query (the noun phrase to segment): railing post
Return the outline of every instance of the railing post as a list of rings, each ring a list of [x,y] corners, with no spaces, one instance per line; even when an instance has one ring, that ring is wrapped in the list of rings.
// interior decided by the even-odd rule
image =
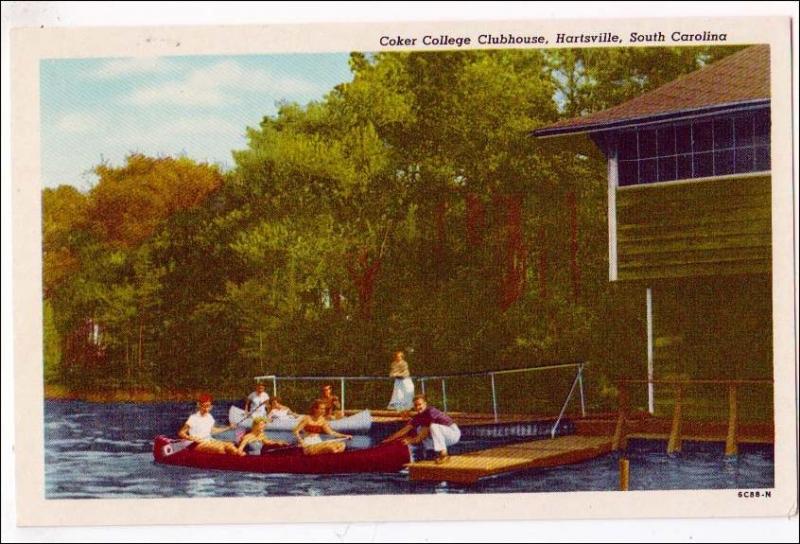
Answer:
[[[677,384],[675,393],[676,397],[671,431],[667,449],[667,453],[670,454],[681,451],[682,447],[681,429],[682,417],[683,384]]]
[[[584,364],[579,364],[578,374],[579,386],[581,406],[581,412],[582,418],[586,416],[585,400],[584,393],[582,372]]]
[[[277,378],[276,376],[272,376],[273,388],[273,397],[277,397]]]
[[[446,413],[447,411],[447,404],[446,385],[445,380],[443,377],[441,387],[442,387],[443,403],[443,409]]]
[[[727,435],[726,439],[725,456],[734,456],[738,455],[737,432],[738,421],[737,406],[737,385],[732,383],[733,384],[729,384],[729,418]]]
[[[424,396],[426,393],[425,378],[421,378],[420,381],[421,387],[421,391]]]
[[[628,409],[629,395],[626,382],[619,382],[619,392],[618,397],[619,413],[612,442],[612,450],[615,451],[622,449],[626,449],[627,445],[626,428],[626,421]]]
[[[342,377],[340,381],[341,385],[340,389],[341,391],[341,409],[342,415],[344,415],[345,409],[345,379],[343,378]]]
[[[497,401],[496,396],[495,377],[494,373],[490,373],[491,380],[492,394],[492,398],[493,412],[495,424],[498,420]]]

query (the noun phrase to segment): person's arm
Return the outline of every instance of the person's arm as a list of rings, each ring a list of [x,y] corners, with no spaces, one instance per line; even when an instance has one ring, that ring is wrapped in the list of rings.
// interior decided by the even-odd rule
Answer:
[[[299,443],[302,443],[300,432],[304,429],[308,421],[308,417],[303,417],[297,425],[293,431],[293,433]]]
[[[424,441],[429,435],[429,427],[423,427],[420,431],[416,436],[412,438],[407,438],[403,440],[407,445],[411,445],[418,444]]]
[[[388,437],[381,442],[386,443],[392,441],[402,438],[408,434],[413,428],[409,423],[399,430]]]
[[[189,434],[189,427],[188,422],[185,422],[181,428],[178,433],[178,437],[185,440],[195,441],[195,438],[190,435]]]
[[[241,440],[237,448],[237,452],[242,455],[244,452],[245,447],[251,442],[253,438],[251,434],[249,433],[245,435],[244,435]]]
[[[340,438],[352,439],[352,435],[343,434],[333,430],[327,422],[323,426],[323,430],[326,434]]]

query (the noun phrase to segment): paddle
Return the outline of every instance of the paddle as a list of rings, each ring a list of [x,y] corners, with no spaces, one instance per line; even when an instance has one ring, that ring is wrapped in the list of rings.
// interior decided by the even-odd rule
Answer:
[[[263,401],[258,405],[254,408],[245,414],[234,426],[238,426],[249,417],[254,413],[262,406],[266,403],[268,402],[268,398],[267,400]]]

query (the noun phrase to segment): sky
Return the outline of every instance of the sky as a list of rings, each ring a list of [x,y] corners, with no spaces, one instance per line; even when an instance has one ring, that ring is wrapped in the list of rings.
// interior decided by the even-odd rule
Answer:
[[[263,116],[275,114],[278,101],[305,103],[321,98],[337,84],[351,79],[347,53],[327,54],[288,54],[229,56],[198,56],[143,58],[47,59],[40,63],[41,93],[42,185],[49,188],[68,183],[82,190],[88,190],[98,179],[90,170],[103,161],[119,167],[130,152],[140,152],[151,156],[184,155],[195,160],[220,164],[226,169],[233,166],[231,150],[246,148],[245,127],[257,127]]]

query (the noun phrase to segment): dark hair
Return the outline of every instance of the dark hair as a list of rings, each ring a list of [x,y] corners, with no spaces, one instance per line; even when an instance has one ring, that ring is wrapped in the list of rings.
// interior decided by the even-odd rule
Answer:
[[[317,400],[313,401],[310,407],[309,412],[310,415],[313,414],[317,407],[322,407],[324,408],[323,413],[328,410],[327,409],[327,403],[323,400],[319,399],[315,399]]]
[[[427,399],[425,395],[426,394],[417,394],[413,396],[413,401],[420,399],[426,402],[427,404]]]

